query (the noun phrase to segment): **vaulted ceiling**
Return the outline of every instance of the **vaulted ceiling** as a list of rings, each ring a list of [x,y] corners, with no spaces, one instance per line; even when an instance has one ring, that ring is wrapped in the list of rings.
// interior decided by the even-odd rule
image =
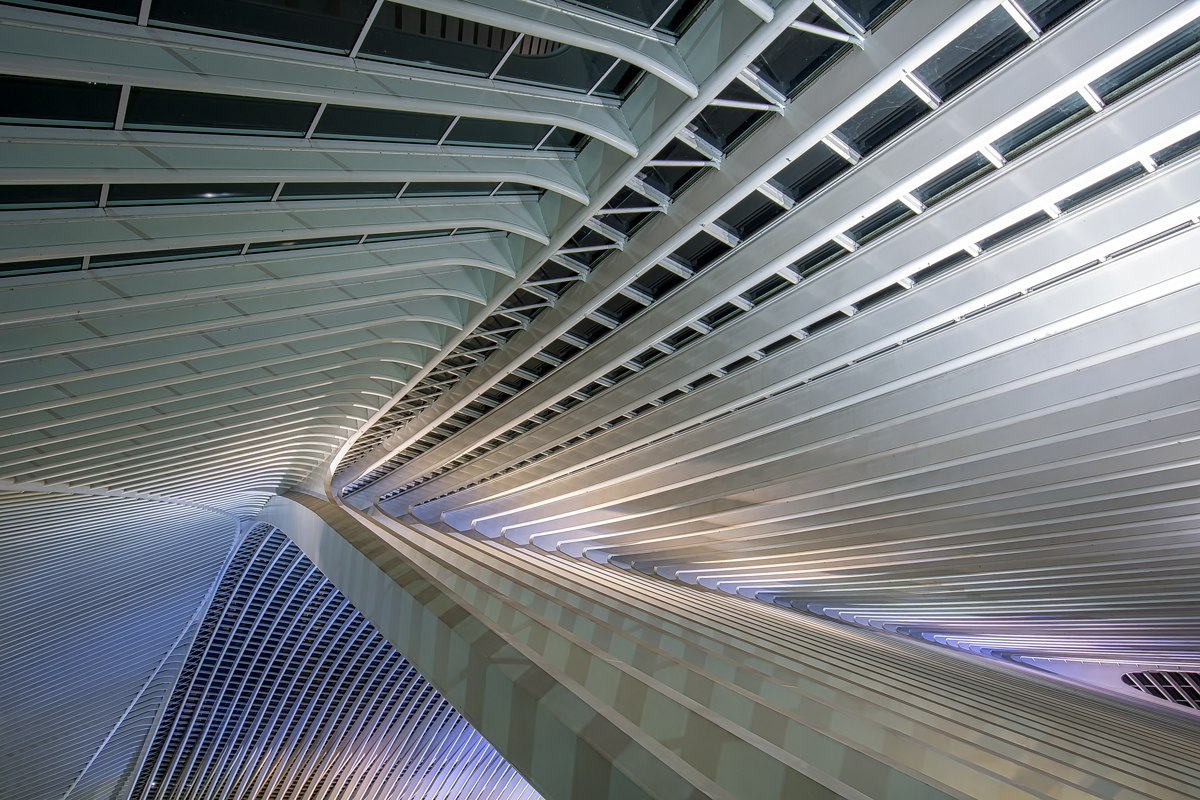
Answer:
[[[1194,0],[644,1],[615,2],[315,0],[13,0],[0,7],[0,516],[6,527],[4,578],[93,542],[110,542],[90,561],[97,580],[125,587],[107,613],[158,620],[147,651],[112,671],[129,688],[173,652],[239,530],[275,494],[300,485],[379,515],[563,554],[982,653],[1031,663],[1200,664],[1197,583],[1197,266],[1200,4]],[[54,607],[63,627],[108,618],[79,591],[34,577],[21,584],[31,607]],[[9,650],[23,686],[37,683],[43,650]],[[81,732],[53,769],[75,775],[95,737]],[[112,730],[121,712],[95,706],[94,732]],[[126,545],[145,555],[139,576],[122,573]],[[158,574],[180,591],[160,603]]]

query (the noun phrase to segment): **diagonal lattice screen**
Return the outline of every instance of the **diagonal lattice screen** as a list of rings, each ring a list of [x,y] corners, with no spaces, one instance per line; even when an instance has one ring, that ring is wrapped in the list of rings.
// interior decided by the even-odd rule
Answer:
[[[226,570],[157,729],[132,795],[137,800],[326,798],[336,800],[421,798],[425,800],[535,800],[539,796],[354,607],[282,532],[267,525],[253,527]]]

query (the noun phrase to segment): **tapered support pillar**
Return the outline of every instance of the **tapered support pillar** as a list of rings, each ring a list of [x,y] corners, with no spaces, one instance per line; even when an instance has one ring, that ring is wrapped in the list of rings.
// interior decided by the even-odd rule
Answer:
[[[548,800],[660,798],[832,798],[894,800],[957,798],[1082,800],[1086,798],[1193,798],[1200,783],[1200,727],[1188,713],[1089,690],[887,634],[848,628],[761,603],[543,552],[370,518],[305,495],[293,494],[270,503],[263,518],[283,528],[351,600]]]

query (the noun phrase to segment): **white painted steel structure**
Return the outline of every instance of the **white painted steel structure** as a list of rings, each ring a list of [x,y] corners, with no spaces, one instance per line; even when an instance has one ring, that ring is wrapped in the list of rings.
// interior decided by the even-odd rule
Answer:
[[[686,598],[740,595],[767,613],[820,617],[1086,678],[1124,692],[1111,669],[1127,663],[1188,672],[1200,667],[1196,451],[1200,196],[1200,3],[1195,0],[709,1],[675,34],[663,26],[689,3],[663,4],[648,22],[551,0],[417,0],[403,8],[513,35],[484,70],[452,62],[465,34],[435,34],[446,60],[402,63],[372,39],[390,2],[365,3],[345,47],[166,20],[168,0],[144,0],[129,14],[31,0],[0,5],[0,185],[0,484],[12,501],[0,518],[37,541],[37,503],[95,504],[99,528],[109,530],[125,506],[250,521],[273,495],[297,488],[369,514],[401,537],[410,529],[553,576],[594,574]],[[526,36],[603,67],[584,84],[510,68]],[[90,775],[82,744],[37,774],[56,787]],[[1174,774],[1156,789],[1123,784],[1134,796],[1172,796],[1188,779]],[[229,533],[204,535],[208,586]],[[181,636],[198,601],[189,598],[162,628]],[[709,797],[739,795],[680,770],[687,785]],[[824,783],[841,797],[885,797],[887,792]],[[130,775],[142,757],[130,748],[112,774]],[[600,89],[622,70],[637,77],[621,91]],[[142,511],[140,538],[169,525]],[[49,558],[60,540],[46,534],[35,558]],[[95,707],[97,733],[116,709]],[[77,97],[50,110],[38,97]],[[145,672],[131,660],[122,681]]]

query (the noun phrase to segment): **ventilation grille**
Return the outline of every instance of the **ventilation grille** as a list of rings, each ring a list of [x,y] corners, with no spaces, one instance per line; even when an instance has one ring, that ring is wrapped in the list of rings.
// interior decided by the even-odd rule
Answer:
[[[1190,672],[1148,672],[1129,673],[1122,676],[1122,681],[1126,684],[1151,695],[1177,704],[1200,710],[1200,673]]]

